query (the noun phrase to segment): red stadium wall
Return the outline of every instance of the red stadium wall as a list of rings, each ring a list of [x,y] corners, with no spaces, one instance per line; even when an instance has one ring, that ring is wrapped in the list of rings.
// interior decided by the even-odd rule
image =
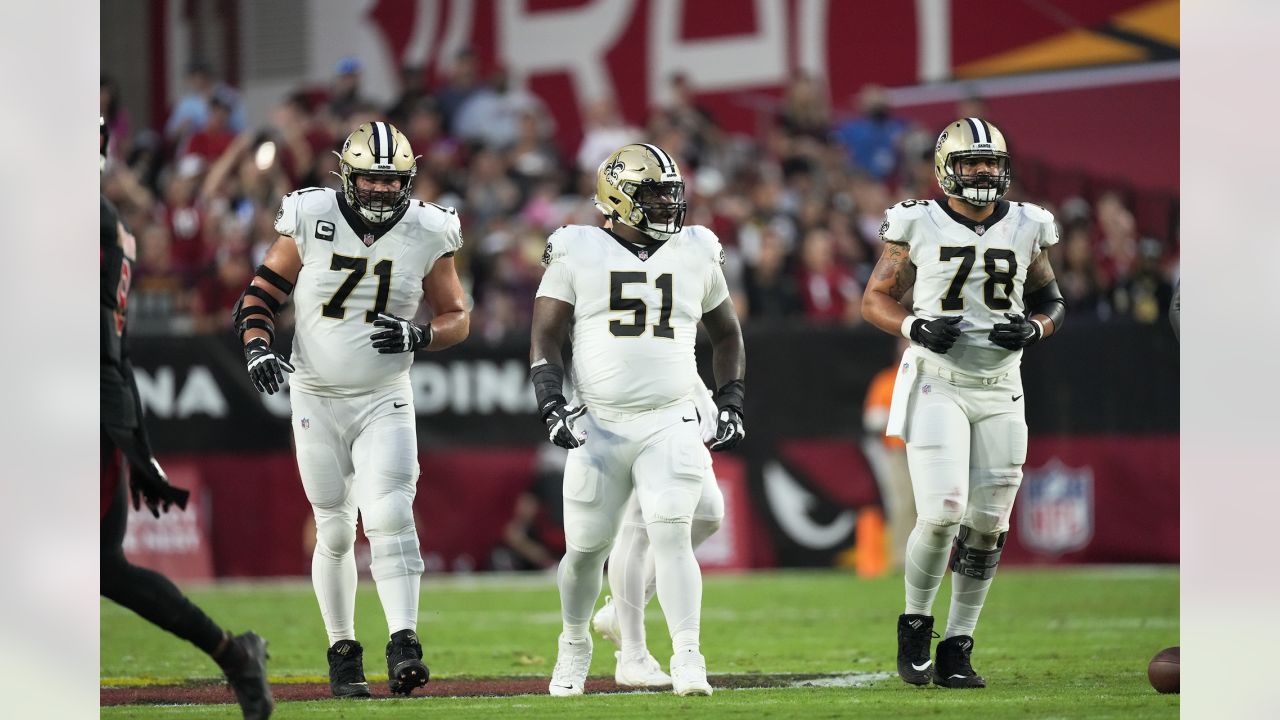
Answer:
[[[1023,489],[1016,506],[1003,561],[1010,564],[1056,564],[1090,562],[1178,562],[1178,441],[1176,437],[1040,437],[1031,441]],[[184,579],[237,576],[289,576],[309,573],[314,527],[291,452],[161,457],[174,481],[192,489],[195,498],[188,511],[153,520],[146,512],[133,512],[126,549],[132,560]],[[423,553],[430,571],[449,572],[488,569],[491,550],[499,544],[518,495],[529,487],[535,449],[526,447],[422,453],[423,472],[415,504]],[[771,523],[794,529],[797,518],[784,518],[791,503],[759,503],[749,492],[745,465],[739,458],[719,456],[715,467],[726,498],[726,522],[711,544],[699,552],[703,567],[712,570],[832,562],[833,555],[848,549],[857,530],[852,525],[832,548],[807,548],[797,539],[775,545]],[[809,441],[788,444],[783,459],[792,465],[805,512],[816,528],[823,516],[835,518],[881,502],[861,451],[849,441]]]

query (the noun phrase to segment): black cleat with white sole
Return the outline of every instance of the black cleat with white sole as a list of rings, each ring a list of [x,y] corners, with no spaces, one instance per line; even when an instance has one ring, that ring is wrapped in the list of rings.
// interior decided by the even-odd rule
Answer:
[[[388,668],[389,686],[392,693],[407,696],[415,689],[426,685],[429,680],[429,669],[422,660],[423,654],[422,648],[415,632],[411,630],[402,630],[392,634],[386,650]]]
[[[986,688],[985,680],[973,670],[970,660],[973,646],[973,638],[967,634],[944,639],[938,646],[933,682],[939,686],[956,689],[971,688]]]
[[[363,648],[359,642],[352,640],[340,640],[332,645],[328,651],[328,658],[331,693],[336,698],[370,698],[371,693],[363,671]]]
[[[934,618],[928,615],[902,614],[898,621],[898,644],[897,665],[898,673],[905,682],[915,685],[927,685],[933,677],[933,664],[931,650],[932,639],[939,636],[933,632]]]

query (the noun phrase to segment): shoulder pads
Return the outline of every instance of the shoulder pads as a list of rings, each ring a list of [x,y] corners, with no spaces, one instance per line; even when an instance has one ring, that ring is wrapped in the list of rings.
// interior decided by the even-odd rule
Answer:
[[[275,230],[282,235],[295,236],[300,228],[304,226],[303,220],[307,217],[321,216],[331,212],[335,206],[334,194],[332,190],[314,187],[301,189],[287,194],[283,197],[275,221]]]
[[[880,228],[879,233],[882,240],[887,241],[908,243],[911,227],[916,220],[925,216],[929,201],[911,200],[906,200],[886,209],[885,219]]]
[[[699,225],[693,225],[685,227],[686,235],[691,241],[691,245],[696,248],[695,252],[700,256],[704,255],[713,263],[717,265],[723,265],[725,261],[725,253],[723,247],[715,233],[707,227]]]

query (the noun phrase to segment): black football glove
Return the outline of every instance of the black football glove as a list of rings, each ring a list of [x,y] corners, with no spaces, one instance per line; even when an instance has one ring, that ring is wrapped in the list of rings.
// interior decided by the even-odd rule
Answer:
[[[260,392],[265,392],[270,395],[280,390],[280,386],[284,380],[284,372],[294,372],[294,367],[271,348],[266,339],[256,337],[243,347],[248,373],[256,389]]]
[[[712,451],[721,451],[733,449],[745,436],[745,428],[742,407],[745,391],[745,386],[742,380],[735,380],[727,383],[716,391],[713,398],[717,407],[717,424],[715,436],[709,446]]]
[[[993,343],[1009,350],[1016,350],[1027,347],[1041,339],[1041,328],[1039,324],[1029,321],[1024,315],[1015,313],[1003,313],[1010,322],[995,324],[989,336],[989,340]]]
[[[744,420],[740,411],[735,408],[725,408],[718,411],[716,434],[709,447],[713,451],[721,451],[733,449],[745,436]]]
[[[163,470],[153,457],[147,466],[132,465],[130,473],[130,492],[134,509],[139,511],[144,502],[154,517],[159,518],[162,511],[167,513],[172,505],[177,505],[180,510],[185,510],[190,492],[184,489],[173,486],[169,483]]]
[[[910,338],[935,353],[946,354],[955,343],[962,331],[955,326],[963,319],[962,315],[928,320],[917,318],[911,325]]]
[[[584,406],[573,407],[569,405],[562,395],[550,397],[548,405],[544,410],[542,416],[548,430],[548,437],[553,444],[566,449],[572,449],[580,447],[586,442],[587,434],[585,429],[574,428],[575,422],[585,414],[588,409]]]
[[[430,344],[433,334],[430,324],[420,326],[408,320],[384,313],[379,313],[373,324],[382,330],[371,335],[372,346],[381,354],[411,352],[426,348]]]

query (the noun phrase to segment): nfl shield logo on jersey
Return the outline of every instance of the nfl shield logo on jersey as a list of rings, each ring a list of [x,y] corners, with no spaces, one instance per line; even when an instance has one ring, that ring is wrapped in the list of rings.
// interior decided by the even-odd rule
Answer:
[[[1021,542],[1034,551],[1049,555],[1058,555],[1082,549],[1087,546],[1092,537],[1094,523],[1093,474],[1090,468],[1070,468],[1055,458],[1040,469],[1026,470],[1019,497],[1018,530]]]
[[[304,417],[300,421],[300,425],[304,430],[309,429],[311,423],[309,419]]]
[[[363,243],[368,247],[374,243],[376,239],[372,233],[365,233],[362,239]]]

